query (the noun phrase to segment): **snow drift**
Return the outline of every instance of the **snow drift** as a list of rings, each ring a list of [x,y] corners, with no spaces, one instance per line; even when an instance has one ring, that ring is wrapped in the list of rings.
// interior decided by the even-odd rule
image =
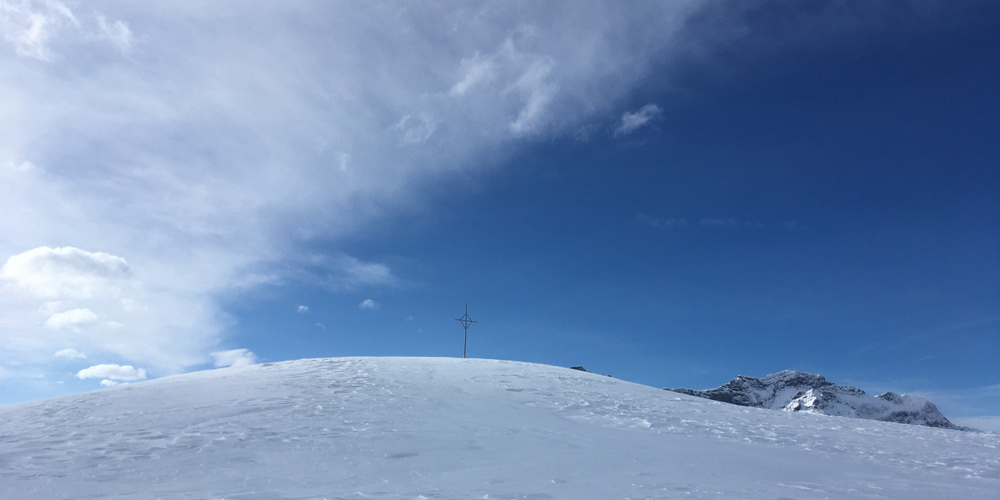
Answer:
[[[83,394],[0,407],[0,499],[168,498],[263,499],[470,499],[843,498],[995,498],[1000,488],[1000,436],[799,413],[776,412],[724,404],[565,368],[502,361],[414,358],[347,358],[306,360],[229,368],[181,375]]]

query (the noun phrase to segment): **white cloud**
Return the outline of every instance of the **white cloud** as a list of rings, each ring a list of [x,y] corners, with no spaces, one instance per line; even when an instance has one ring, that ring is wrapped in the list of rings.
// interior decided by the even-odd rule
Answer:
[[[86,355],[84,353],[72,348],[66,348],[58,351],[54,353],[54,357],[60,358],[73,359],[86,359]]]
[[[366,299],[360,303],[359,302],[358,308],[364,310],[376,310],[381,306],[377,302],[371,299]]]
[[[72,328],[96,322],[98,318],[91,310],[83,308],[79,308],[51,315],[45,323],[45,327],[51,329]]]
[[[0,277],[14,282],[16,286],[37,297],[45,299],[64,298],[89,299],[98,296],[119,296],[124,287],[130,286],[131,277],[128,265],[124,259],[103,252],[91,252],[71,247],[54,248],[40,247],[10,257],[0,269]]]
[[[614,136],[631,134],[638,129],[647,125],[654,119],[662,114],[661,108],[655,104],[650,103],[635,111],[631,112],[627,112],[622,115],[619,125],[614,132]]]
[[[79,371],[76,376],[81,379],[90,379],[101,378],[119,381],[131,381],[145,379],[146,375],[145,369],[135,369],[132,365],[105,364],[99,364]]]
[[[309,311],[309,307],[304,305],[298,305],[297,310],[297,312],[301,314]]]
[[[248,349],[238,349],[223,351],[212,352],[211,354],[214,359],[214,367],[235,367],[256,364],[258,360],[257,356]]]
[[[114,387],[121,384],[117,382],[108,379],[104,379],[100,381],[100,385],[104,387]]]

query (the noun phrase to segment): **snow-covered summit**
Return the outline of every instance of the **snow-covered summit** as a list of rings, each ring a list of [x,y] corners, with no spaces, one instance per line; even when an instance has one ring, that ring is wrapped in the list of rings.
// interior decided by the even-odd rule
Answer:
[[[124,498],[217,499],[484,499],[488,500],[726,498],[755,499],[995,499],[1000,487],[1000,436],[878,422],[771,411],[727,405],[571,369],[515,362],[432,358],[339,358],[292,361],[198,372],[48,400],[0,406],[0,496],[3,500]]]
[[[676,392],[743,406],[859,418],[889,422],[903,423],[950,429],[969,430],[955,425],[942,415],[934,404],[925,398],[917,396],[887,392],[876,397],[867,394],[859,388],[834,384],[821,375],[787,370],[761,378],[749,377],[741,375],[722,386],[710,390],[671,389]]]

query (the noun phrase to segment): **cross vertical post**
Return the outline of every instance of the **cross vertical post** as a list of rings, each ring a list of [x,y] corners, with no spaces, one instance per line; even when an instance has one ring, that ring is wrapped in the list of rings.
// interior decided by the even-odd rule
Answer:
[[[456,319],[458,321],[462,324],[465,331],[465,341],[463,351],[463,358],[467,358],[467,331],[468,327],[473,324],[478,322],[471,319],[468,314],[468,305],[466,302],[465,307],[465,313],[463,317]]]

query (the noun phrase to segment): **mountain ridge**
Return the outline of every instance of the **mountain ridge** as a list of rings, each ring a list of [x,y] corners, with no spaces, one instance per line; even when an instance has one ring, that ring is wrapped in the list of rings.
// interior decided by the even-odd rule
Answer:
[[[927,399],[919,396],[886,392],[878,396],[871,396],[861,389],[853,386],[842,386],[829,381],[823,375],[787,370],[759,378],[740,375],[723,385],[713,389],[699,390],[680,388],[666,390],[741,406],[846,417],[965,431],[975,430],[953,424]]]

